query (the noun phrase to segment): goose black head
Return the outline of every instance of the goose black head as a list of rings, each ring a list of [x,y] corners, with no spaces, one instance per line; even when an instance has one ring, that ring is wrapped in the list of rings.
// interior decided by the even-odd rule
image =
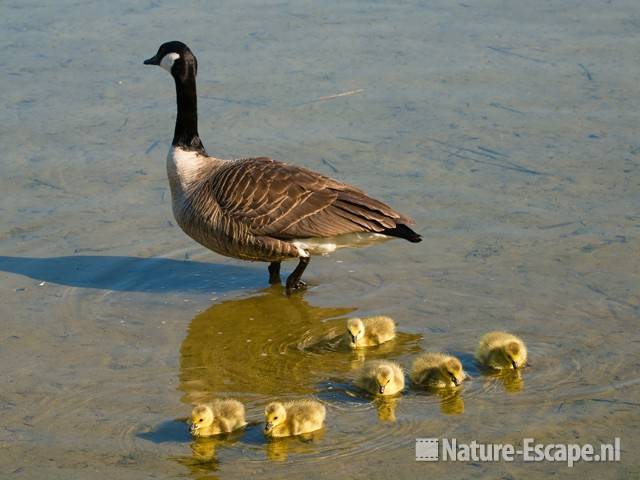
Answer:
[[[160,66],[170,72],[173,77],[177,80],[185,80],[190,77],[195,78],[197,71],[197,60],[195,56],[191,51],[187,45],[179,41],[172,41],[164,43],[160,46],[157,53],[152,57],[144,61],[144,65],[155,65]]]

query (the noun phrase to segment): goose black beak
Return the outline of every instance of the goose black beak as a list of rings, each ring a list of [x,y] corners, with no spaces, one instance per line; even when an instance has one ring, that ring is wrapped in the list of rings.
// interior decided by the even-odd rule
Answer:
[[[151,57],[151,58],[144,60],[143,64],[146,65],[159,65],[160,63],[159,59],[155,56]]]
[[[512,361],[512,366],[515,371],[518,367],[517,363],[514,361]]]
[[[380,394],[384,394],[385,390],[385,386],[382,386],[382,384],[379,388],[379,392]]]

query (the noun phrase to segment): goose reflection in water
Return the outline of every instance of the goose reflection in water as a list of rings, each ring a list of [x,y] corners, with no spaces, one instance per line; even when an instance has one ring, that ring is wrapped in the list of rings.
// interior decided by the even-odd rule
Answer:
[[[282,287],[275,286],[249,297],[216,303],[193,319],[181,347],[180,388],[184,393],[183,400],[188,403],[206,402],[212,398],[223,396],[233,396],[243,402],[250,402],[258,396],[266,400],[274,396],[304,395],[314,393],[316,384],[327,374],[343,371],[346,362],[342,355],[327,356],[309,353],[298,347],[300,339],[310,332],[322,330],[326,319],[341,318],[355,308],[311,306],[302,296],[285,297]]]

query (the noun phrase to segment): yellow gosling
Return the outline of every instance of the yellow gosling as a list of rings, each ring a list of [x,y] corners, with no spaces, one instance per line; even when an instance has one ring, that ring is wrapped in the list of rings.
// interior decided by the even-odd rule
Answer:
[[[321,403],[314,400],[297,400],[284,403],[273,402],[268,405],[265,410],[265,425],[264,429],[265,435],[272,437],[284,437],[298,435],[315,431],[322,428],[326,415],[326,407]]]
[[[416,358],[413,362],[410,375],[413,383],[417,385],[433,388],[448,388],[455,387],[461,384],[466,376],[459,359],[453,356],[442,353],[426,353]]]
[[[486,334],[482,337],[476,351],[476,359],[482,366],[498,370],[509,369],[519,369],[526,365],[527,357],[527,350],[523,341],[519,338],[511,334],[501,331],[495,331]]]
[[[358,318],[352,318],[347,321],[347,331],[345,337],[348,343],[351,348],[356,348],[374,346],[387,342],[395,338],[395,322],[391,318],[384,316],[375,316],[362,319]]]
[[[376,360],[365,363],[360,375],[355,381],[355,385],[375,395],[394,395],[404,389],[404,373],[402,367],[398,364],[394,362],[382,360]]]
[[[245,408],[241,402],[231,399],[219,399],[207,404],[202,404],[195,407],[192,411],[190,432],[195,437],[206,437],[225,433],[229,433],[246,425],[245,414]]]

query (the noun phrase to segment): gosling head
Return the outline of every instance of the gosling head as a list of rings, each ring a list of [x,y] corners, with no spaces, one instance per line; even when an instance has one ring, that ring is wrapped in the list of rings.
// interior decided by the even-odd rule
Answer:
[[[511,368],[515,370],[523,367],[526,363],[526,358],[527,354],[526,350],[524,346],[518,342],[513,341],[506,344],[502,350],[502,352],[506,364],[510,365],[510,369]]]
[[[347,333],[349,337],[349,341],[350,347],[355,348],[357,344],[357,341],[363,337],[365,328],[363,323],[361,319],[357,318],[350,318],[347,323]]]
[[[380,394],[384,394],[386,388],[389,383],[393,377],[393,371],[389,366],[384,365],[379,367],[378,371],[376,373],[376,379],[378,387],[378,391]]]
[[[209,406],[205,405],[200,405],[195,407],[192,411],[191,416],[191,422],[190,431],[193,436],[199,436],[201,431],[205,428],[209,427],[213,423],[214,417],[213,412]]]
[[[175,79],[183,81],[190,77],[195,78],[197,71],[197,59],[186,44],[178,41],[171,41],[165,43],[160,46],[156,54],[143,62],[146,65],[156,65],[161,67],[168,71]]]
[[[463,381],[466,376],[463,370],[461,362],[456,358],[448,358],[443,364],[441,368],[441,373],[445,381],[445,382],[449,382],[450,386],[459,386]]]
[[[286,411],[282,403],[278,402],[271,402],[265,409],[265,425],[264,429],[265,433],[269,434],[273,429],[275,427],[283,423],[286,419]]]

